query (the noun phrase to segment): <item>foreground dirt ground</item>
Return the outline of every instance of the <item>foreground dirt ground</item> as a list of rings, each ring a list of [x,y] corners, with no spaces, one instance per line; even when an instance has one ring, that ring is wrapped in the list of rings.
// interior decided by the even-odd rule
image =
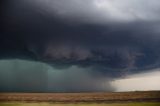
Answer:
[[[96,103],[91,103],[87,104],[89,103],[85,103],[71,104],[63,104],[49,103],[18,103],[14,102],[10,103],[5,102],[7,103],[0,103],[0,106],[160,106],[160,103],[159,102],[155,103],[154,102],[150,103],[136,103],[138,102],[132,103],[104,103],[100,104]]]
[[[112,93],[0,93],[0,102],[18,101],[19,102],[55,102],[74,103],[82,102],[95,103],[104,103],[123,102],[160,102],[160,91],[149,91],[147,92],[130,92]]]

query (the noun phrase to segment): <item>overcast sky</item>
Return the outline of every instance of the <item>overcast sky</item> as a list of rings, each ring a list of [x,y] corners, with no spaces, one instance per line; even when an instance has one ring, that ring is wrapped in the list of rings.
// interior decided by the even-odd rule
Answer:
[[[160,0],[1,0],[0,5],[0,66],[1,64],[0,72],[3,77],[0,78],[0,91],[23,91],[66,92],[91,91],[117,91],[140,90],[158,90],[160,85],[150,87],[142,83],[143,87],[139,86],[145,78],[150,78],[155,76],[154,71],[155,69],[159,77],[160,57],[160,48],[159,50],[160,42]],[[127,87],[124,89],[123,87],[131,83],[135,87],[131,88]],[[23,73],[25,73],[29,76],[35,76],[29,80]],[[42,84],[38,83],[41,77],[43,79]],[[155,78],[155,80],[150,82],[158,82],[159,79]],[[22,79],[21,82],[17,82],[16,79]],[[44,68],[40,69],[41,63]],[[22,85],[26,82],[31,84]],[[31,82],[34,82],[35,86]],[[5,65],[7,62],[8,66]]]

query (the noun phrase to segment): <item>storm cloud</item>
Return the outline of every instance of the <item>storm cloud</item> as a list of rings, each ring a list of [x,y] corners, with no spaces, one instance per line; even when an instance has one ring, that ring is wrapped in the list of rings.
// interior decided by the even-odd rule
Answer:
[[[108,82],[111,79],[124,77],[131,74],[151,71],[152,69],[159,68],[160,64],[160,48],[159,50],[160,42],[160,29],[160,1],[156,0],[84,0],[20,0],[6,0],[1,3],[2,5],[0,13],[1,30],[0,31],[0,55],[1,59],[22,59],[42,62],[58,70],[73,70],[69,71],[74,76],[79,73],[81,76],[88,77],[88,82],[96,82],[96,84],[90,84],[88,85],[93,86],[98,90],[105,90],[100,87],[96,88],[97,86],[101,86],[102,79],[106,77]],[[55,82],[60,83],[59,80],[67,75],[67,73],[57,77],[53,76]],[[86,84],[82,81],[81,87],[74,87],[73,91],[79,88],[79,91],[84,90]],[[70,89],[64,82],[61,86],[63,88]],[[91,87],[86,87],[88,91]],[[84,70],[88,70],[86,74]],[[76,85],[74,81],[72,85]],[[69,83],[68,86],[72,86]]]
[[[27,2],[28,4],[32,4],[38,8],[41,9],[44,14],[47,14],[58,17],[62,19],[78,22],[92,23],[103,24],[107,24],[111,22],[111,24],[117,22],[123,22],[142,21],[158,21],[159,19],[159,7],[160,5],[158,0],[152,0],[154,1],[146,0],[130,0],[132,1],[124,0],[84,0],[86,1],[78,0],[68,0],[70,1],[62,0],[58,0],[60,1],[54,0],[28,0]],[[24,0],[21,2],[26,1]]]
[[[92,73],[91,68],[83,68],[75,66],[69,67],[71,68],[61,69],[57,69],[50,66],[44,63],[38,62],[29,61],[23,60],[16,59],[12,60],[1,60],[0,63],[1,70],[0,73],[0,92],[78,92],[82,92],[109,91],[113,91],[114,89],[111,85],[108,78],[99,76],[93,77],[95,76],[93,72]]]

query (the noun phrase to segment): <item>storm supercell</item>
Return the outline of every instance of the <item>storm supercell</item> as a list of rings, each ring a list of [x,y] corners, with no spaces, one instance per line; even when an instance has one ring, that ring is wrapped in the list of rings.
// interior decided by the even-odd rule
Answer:
[[[0,5],[0,91],[3,92],[9,91],[13,92],[83,92],[106,91],[116,91],[139,90],[160,90],[159,78],[160,74],[159,67],[160,69],[160,18],[160,0],[80,0],[1,0]],[[144,85],[143,79],[151,82],[146,86],[139,87],[138,85]],[[155,80],[150,80],[155,78]]]

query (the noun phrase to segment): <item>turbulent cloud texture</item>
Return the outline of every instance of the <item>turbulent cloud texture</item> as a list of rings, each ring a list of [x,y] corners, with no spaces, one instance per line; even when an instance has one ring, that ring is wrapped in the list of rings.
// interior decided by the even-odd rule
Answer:
[[[158,0],[86,0],[11,0],[1,1],[0,16],[0,39],[0,58],[3,59],[16,59],[14,58],[31,60],[43,62],[53,67],[58,70],[71,70],[72,75],[76,76],[76,73],[88,78],[88,81],[97,83],[94,85],[89,85],[94,87],[101,86],[101,78],[107,77],[107,80],[126,76],[135,73],[150,71],[155,68],[159,68],[160,64],[160,48],[159,50],[160,42],[160,29],[160,1]],[[65,77],[66,73],[59,76],[60,77],[53,76],[59,84],[58,78]],[[82,89],[78,90],[84,90],[86,83],[82,80]],[[89,67],[89,73],[80,73],[83,70],[88,70]],[[65,82],[61,86],[67,89]],[[80,67],[74,70],[79,70],[77,72],[72,70],[76,67]],[[77,86],[74,81],[73,85]],[[78,88],[74,87],[73,91]],[[86,87],[86,91],[90,88]]]
[[[38,8],[39,7],[40,7],[49,14],[54,15],[52,16],[57,16],[63,19],[64,18],[71,19],[77,21],[84,21],[85,23],[90,22],[95,23],[104,23],[105,21],[105,24],[109,22],[109,21],[116,22],[122,22],[141,21],[155,21],[159,20],[159,10],[160,4],[158,0],[152,0],[154,1],[146,0],[129,0],[131,1],[125,0],[84,0],[86,1],[80,0],[68,0],[70,1],[62,0],[34,0],[35,5],[36,3]],[[33,2],[29,2],[32,3],[34,3]]]

